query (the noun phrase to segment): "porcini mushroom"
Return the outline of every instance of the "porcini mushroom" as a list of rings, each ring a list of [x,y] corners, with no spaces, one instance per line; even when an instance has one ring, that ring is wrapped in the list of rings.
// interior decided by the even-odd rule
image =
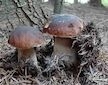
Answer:
[[[46,33],[47,33],[53,36],[54,38],[54,50],[53,55],[64,56],[71,56],[71,60],[73,56],[74,59],[75,57],[75,50],[73,49],[71,49],[72,43],[72,38],[78,36],[81,32],[83,30],[84,24],[83,20],[76,16],[69,14],[55,14],[57,15],[53,15],[49,20],[44,27],[43,32]]]
[[[38,47],[45,44],[44,38],[41,32],[38,30],[32,27],[26,26],[20,26],[18,27],[13,31],[9,37],[8,43],[13,46],[17,48],[18,50],[18,62],[23,65],[25,63],[29,61],[31,61],[28,63],[32,62],[31,63],[38,68],[37,57],[36,58],[36,53],[34,49],[34,47]]]

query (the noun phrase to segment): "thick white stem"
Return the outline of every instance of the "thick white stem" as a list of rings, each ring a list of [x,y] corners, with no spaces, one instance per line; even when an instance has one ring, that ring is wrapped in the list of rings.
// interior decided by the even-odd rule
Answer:
[[[64,56],[63,58],[64,61],[65,59],[65,61],[70,63],[75,61],[76,55],[76,53],[74,49],[71,49],[72,44],[72,40],[69,38],[59,38],[55,37],[54,40],[55,40],[54,43],[54,51],[53,55],[62,56]],[[69,57],[64,57],[67,56]]]
[[[32,48],[30,49],[18,49],[18,62],[22,64],[23,66],[25,62],[26,64],[28,62],[32,64],[38,68],[38,66],[39,68],[38,63],[35,50]]]

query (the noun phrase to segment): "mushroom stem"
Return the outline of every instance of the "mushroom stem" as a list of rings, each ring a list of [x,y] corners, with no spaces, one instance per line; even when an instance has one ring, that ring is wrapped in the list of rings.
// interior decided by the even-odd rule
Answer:
[[[59,56],[64,56],[62,57],[68,56],[70,57],[68,57],[71,62],[73,62],[74,61],[76,57],[75,58],[76,54],[76,53],[74,49],[71,49],[72,43],[72,39],[68,38],[63,38],[55,37],[54,40],[54,53],[52,54]],[[65,59],[64,58],[64,60],[65,60]],[[66,58],[66,60],[67,60],[67,59]]]
[[[34,48],[30,48],[32,49],[18,49],[18,63],[19,61],[21,65],[25,65],[23,64],[28,62],[32,64],[38,68],[38,66],[39,68],[37,59],[36,54]]]

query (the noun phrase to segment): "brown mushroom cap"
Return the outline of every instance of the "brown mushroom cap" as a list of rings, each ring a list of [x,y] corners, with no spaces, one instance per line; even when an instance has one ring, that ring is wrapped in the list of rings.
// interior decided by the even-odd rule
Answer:
[[[57,15],[53,15],[50,19],[48,23],[46,23],[45,28],[44,26],[43,32],[45,32],[49,34],[54,36],[55,37],[64,37],[65,38],[72,37],[76,36],[83,30],[84,24],[83,20],[76,16],[69,14],[55,14]]]
[[[9,38],[8,43],[17,48],[24,49],[28,49],[33,47],[37,47],[41,45],[45,42],[44,39],[44,38],[41,32],[38,30],[32,27],[24,26],[19,26],[21,27],[17,27],[11,34]]]

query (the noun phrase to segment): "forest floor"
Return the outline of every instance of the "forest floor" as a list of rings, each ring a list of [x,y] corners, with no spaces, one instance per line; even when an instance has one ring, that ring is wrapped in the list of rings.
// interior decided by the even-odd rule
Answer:
[[[103,46],[101,47],[100,48],[100,54],[97,61],[101,62],[97,64],[102,64],[102,67],[103,65],[105,69],[103,70],[107,70],[107,72],[104,72],[106,71],[92,73],[93,75],[88,78],[93,82],[91,84],[90,82],[87,84],[81,84],[84,85],[108,85],[108,76],[103,77],[103,73],[104,74],[108,75],[108,58],[108,9],[97,7],[92,7],[88,5],[83,5],[77,4],[79,5],[74,5],[64,6],[63,13],[66,13],[76,15],[82,18],[86,23],[90,22],[94,22],[97,28],[101,28],[99,30],[99,35],[101,38]],[[2,9],[0,9],[0,68],[0,85],[38,85],[38,84],[40,85],[73,85],[72,83],[73,81],[71,80],[67,81],[67,78],[60,82],[63,82],[60,84],[57,83],[57,80],[54,76],[53,78],[49,80],[47,79],[44,81],[38,81],[41,80],[33,77],[32,79],[30,76],[26,76],[18,75],[17,79],[15,76],[12,75],[15,73],[15,70],[8,71],[4,70],[2,64],[2,60],[6,55],[10,55],[10,54],[14,53],[15,49],[16,48],[14,48],[8,44],[8,38],[10,33],[13,29],[11,24],[13,24],[14,27],[16,27],[18,24],[19,26],[18,21],[17,19],[14,19],[14,11],[10,14],[10,18],[13,18],[11,19],[10,20],[10,24],[8,20],[4,19],[2,11]],[[46,10],[48,14],[51,15],[53,11],[53,7],[47,4],[46,4],[44,8],[45,12]],[[80,85],[80,83],[75,84],[78,85]],[[47,83],[46,81],[50,81]],[[28,84],[31,83],[32,81],[32,84]],[[65,82],[67,83],[62,83]],[[37,84],[35,83],[39,83]]]

